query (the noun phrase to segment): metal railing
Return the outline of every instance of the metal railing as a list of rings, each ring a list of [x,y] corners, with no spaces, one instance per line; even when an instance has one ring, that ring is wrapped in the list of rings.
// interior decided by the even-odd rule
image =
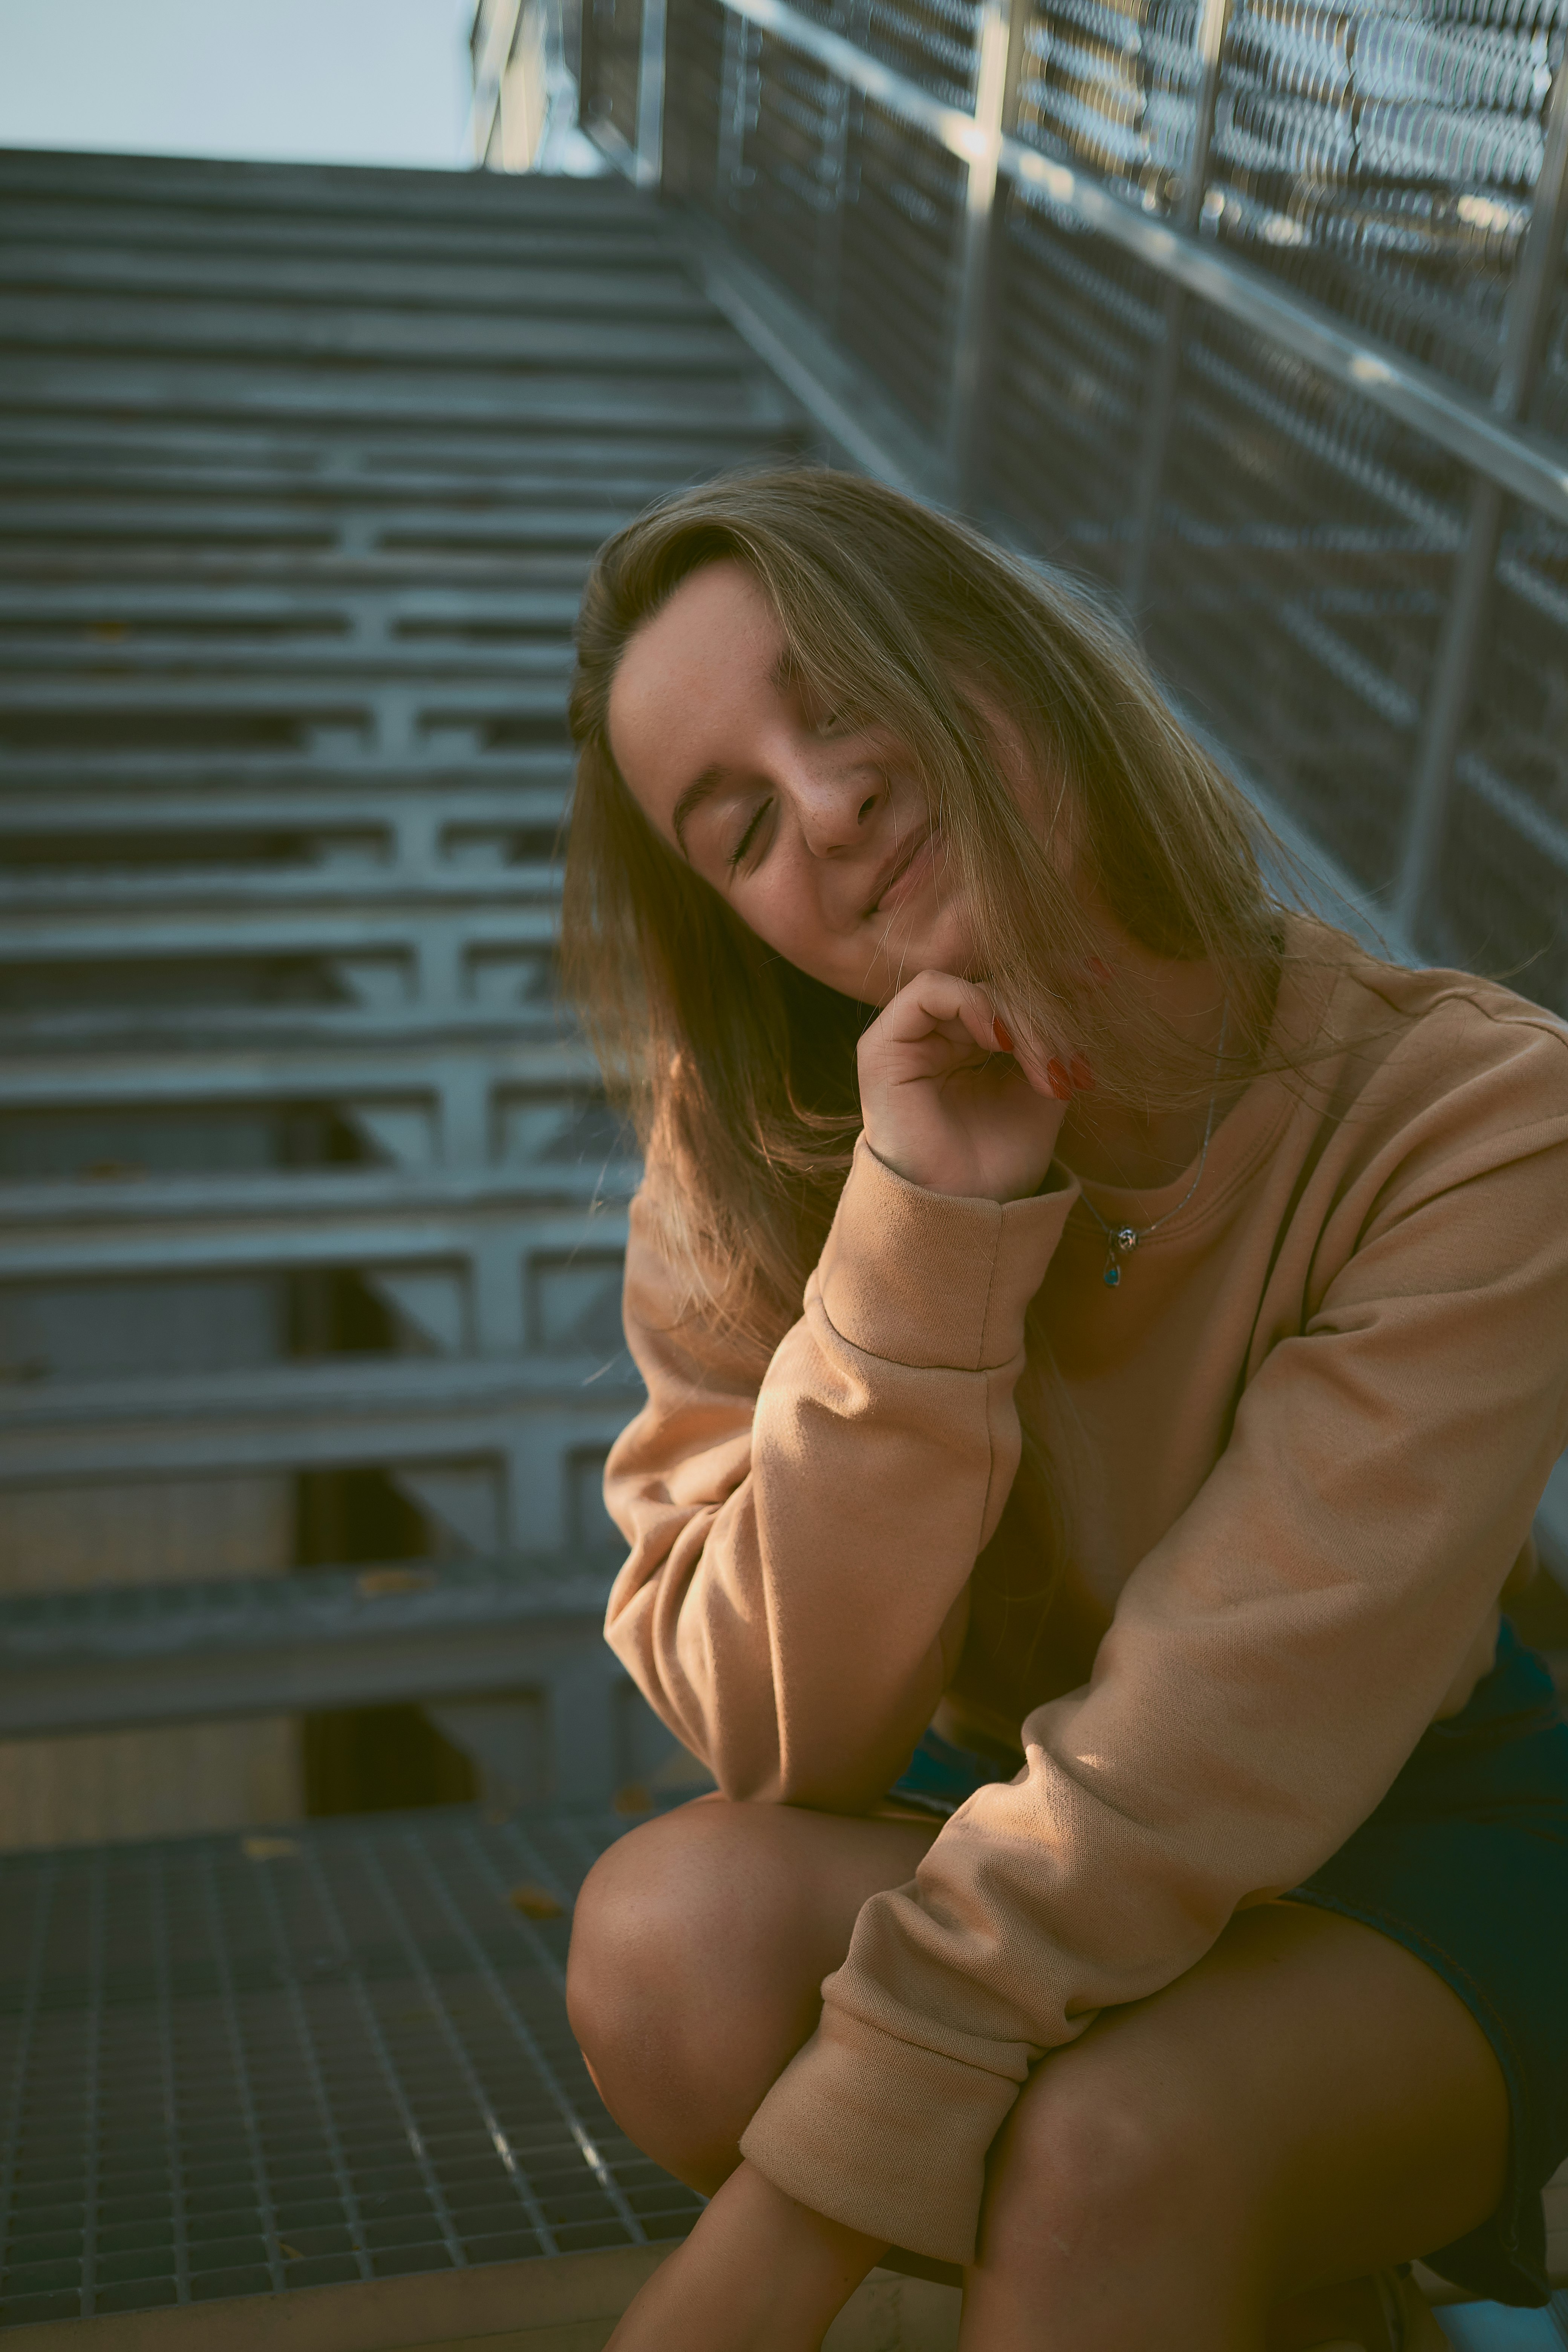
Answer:
[[[724,248],[762,268],[754,304],[805,324],[884,397],[901,448],[918,447],[925,484],[1120,594],[1182,700],[1415,953],[1513,974],[1525,992],[1568,1010],[1568,81],[1564,0],[1362,0],[1336,10],[1250,0],[584,0],[581,68],[584,122],[624,171],[717,224]],[[827,425],[856,404],[840,381],[818,409]]]

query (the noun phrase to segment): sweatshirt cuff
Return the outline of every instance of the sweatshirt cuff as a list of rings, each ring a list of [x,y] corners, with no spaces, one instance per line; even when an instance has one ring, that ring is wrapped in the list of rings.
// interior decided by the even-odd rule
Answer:
[[[861,1351],[915,1369],[997,1370],[1015,1360],[1023,1349],[1025,1314],[1041,1284],[1079,1189],[1054,1170],[1061,1188],[1008,1203],[934,1192],[912,1184],[879,1161],[862,1134],[815,1278],[823,1307],[836,1333]]]
[[[901,2042],[828,2006],[814,2038],[797,2053],[766,2096],[740,2141],[742,2155],[774,2185],[804,2206],[890,2245],[960,2266],[973,2262],[986,2155],[1023,2084],[1023,2063],[1017,2078],[984,2071],[929,2049]]]

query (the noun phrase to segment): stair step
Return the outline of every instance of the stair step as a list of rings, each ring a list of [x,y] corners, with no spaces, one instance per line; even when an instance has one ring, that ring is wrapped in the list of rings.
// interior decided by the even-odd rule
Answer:
[[[71,2320],[105,2352],[156,2342],[209,2342],[219,2309],[225,2343],[313,2343],[341,2351],[606,2316],[698,2210],[698,2200],[626,2142],[599,2105],[568,2029],[561,1987],[572,1904],[583,1874],[626,1821],[542,1810],[489,1822],[469,1808],[295,1825],[282,1832],[0,1857],[0,2055],[19,2089],[8,2123],[15,2189],[5,2213],[3,2332],[47,2324],[49,2344],[68,2343]],[[595,2253],[628,2254],[633,2278],[586,2267]]]
[[[0,1739],[112,1730],[229,1715],[263,1715],[504,1692],[522,1685],[546,1691],[565,1674],[580,1686],[584,1666],[600,1666],[606,1685],[623,1679],[601,1636],[615,1562],[570,1555],[424,1561],[202,1582],[117,1586],[0,1596]]]

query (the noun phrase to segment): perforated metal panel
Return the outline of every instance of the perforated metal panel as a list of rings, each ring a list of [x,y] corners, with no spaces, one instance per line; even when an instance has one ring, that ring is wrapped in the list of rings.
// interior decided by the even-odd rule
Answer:
[[[950,104],[968,108],[973,98],[981,7],[978,0],[849,0],[843,7],[844,27],[869,54],[900,69],[918,86]]]
[[[1142,0],[1128,8],[1108,0],[1031,0],[1023,27],[1016,103],[1016,133],[1044,152],[1067,154],[1136,197],[1150,212],[1167,214],[1178,191],[1191,144],[1201,68],[1195,43],[1198,0]]]
[[[1018,515],[1037,542],[1061,560],[1120,586],[1131,545],[1149,379],[1163,326],[1162,289],[1154,273],[1033,193],[1016,187],[1007,192],[998,226],[986,425],[980,450],[988,500]]]
[[[1500,354],[1503,305],[1518,258],[1543,151],[1542,106],[1552,83],[1553,37],[1563,20],[1558,0],[1359,5],[1350,9],[1279,5],[1280,0],[1235,0],[1222,78],[1205,220],[1257,264],[1456,380],[1480,390],[1490,388]]]
[[[935,436],[948,421],[966,174],[963,166],[933,139],[899,114],[867,99],[858,105],[851,130],[847,167],[838,331],[844,341],[911,415]]]
[[[826,321],[836,316],[847,132],[852,93],[816,62],[751,28],[736,28],[729,61],[731,152],[726,157],[727,200],[731,219],[751,250]]]
[[[666,27],[666,97],[663,131],[663,185],[671,194],[689,198],[709,208],[717,202],[720,146],[721,138],[727,13],[718,0],[668,0]]]
[[[665,186],[711,209],[726,229],[869,369],[902,408],[931,432],[942,430],[950,394],[966,178],[964,166],[902,112],[880,104],[793,43],[708,0],[670,0],[668,21]],[[966,104],[973,82],[974,26],[967,0],[946,12],[886,8],[868,13],[861,0],[815,0],[809,15],[827,29],[892,60],[927,93]]]
[[[954,106],[966,107],[973,103],[982,0],[805,0],[800,12],[821,26],[843,36],[868,55],[889,64],[931,96]]]
[[[1451,829],[1437,875],[1434,926],[1445,953],[1458,961],[1511,975],[1513,984],[1536,1000],[1568,1009],[1568,882],[1554,846],[1568,827],[1568,529],[1530,509],[1514,509],[1508,519],[1495,567],[1493,599],[1479,667],[1477,694],[1458,754]]]
[[[1459,470],[1383,415],[1209,311],[1188,315],[1153,572],[1150,636],[1155,656],[1249,768],[1355,875],[1370,882],[1394,871],[1411,768],[1465,509]]]
[[[1252,774],[1353,874],[1370,882],[1392,871],[1453,555],[1463,533],[1463,487],[1455,467],[1380,413],[1212,311],[1194,306],[1181,313],[1170,435],[1155,514],[1145,624],[1155,661]],[[1058,559],[1123,585],[1131,550],[1151,386],[1169,319],[1159,278],[1122,249],[1022,191],[1012,194],[1001,223],[985,472],[986,491]],[[1550,870],[1533,885],[1544,905]]]
[[[1531,422],[1558,443],[1568,443],[1568,243],[1564,243],[1549,306],[1544,335],[1541,373],[1530,407]]]
[[[582,0],[582,110],[585,119],[608,125],[628,148],[635,148],[637,130],[637,107],[643,0]]]
[[[1489,389],[1500,358],[1502,318],[1543,152],[1542,112],[1563,12],[1556,5],[1364,5],[1346,9],[1232,0],[1201,215],[1205,230],[1294,289],[1468,386]],[[1016,103],[1016,135],[1045,152],[1071,157],[1155,214],[1170,213],[1182,192],[1202,88],[1197,0],[1031,0],[1023,31]]]
[[[8,1858],[0,1863],[0,2076],[6,2084],[0,2159],[0,2327],[666,2239],[684,2233],[700,2201],[633,2149],[605,2116],[570,2035],[561,1994],[571,1899],[587,1866],[624,1823],[557,1814],[489,1822],[464,1810],[318,1825],[283,1836],[210,1839]]]

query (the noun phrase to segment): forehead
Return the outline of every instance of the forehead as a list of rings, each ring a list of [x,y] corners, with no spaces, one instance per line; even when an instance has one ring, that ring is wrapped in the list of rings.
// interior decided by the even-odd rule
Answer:
[[[746,723],[787,682],[784,673],[787,649],[782,628],[761,585],[746,567],[732,559],[708,564],[684,580],[657,614],[633,635],[621,656],[611,688],[607,716],[611,751],[631,791],[658,821],[684,782],[706,765],[744,756]]]
[[[610,726],[634,715],[651,698],[668,700],[700,682],[717,686],[737,660],[768,670],[783,644],[783,631],[755,575],[737,561],[729,559],[707,564],[684,579],[653,617],[635,631],[622,655],[610,692]]]

